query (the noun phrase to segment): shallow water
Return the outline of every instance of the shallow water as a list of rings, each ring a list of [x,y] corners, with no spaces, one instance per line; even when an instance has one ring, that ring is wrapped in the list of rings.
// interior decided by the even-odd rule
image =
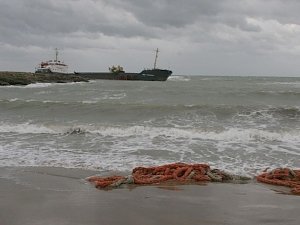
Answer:
[[[281,166],[300,167],[300,78],[226,77],[174,76],[165,82],[121,81],[98,80],[87,83],[53,84],[33,84],[23,87],[0,87],[0,166],[56,166],[95,169],[102,171],[113,170],[128,171],[139,165],[148,166],[181,161],[189,163],[207,162],[214,167],[241,174],[253,175],[267,167],[277,167]]]

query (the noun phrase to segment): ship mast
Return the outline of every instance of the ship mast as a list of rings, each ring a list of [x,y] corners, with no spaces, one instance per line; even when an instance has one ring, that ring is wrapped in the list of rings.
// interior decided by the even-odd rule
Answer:
[[[58,48],[55,48],[55,60],[57,63],[58,59],[58,55],[59,51],[58,53]]]
[[[157,60],[159,51],[157,47],[156,52],[156,54],[154,64],[154,69],[156,69]]]

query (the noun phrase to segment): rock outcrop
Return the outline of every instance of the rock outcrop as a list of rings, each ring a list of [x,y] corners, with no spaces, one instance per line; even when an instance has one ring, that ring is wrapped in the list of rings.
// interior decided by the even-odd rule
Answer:
[[[0,72],[0,86],[13,85],[26,85],[34,83],[58,83],[77,82],[88,82],[88,80],[82,77],[74,75],[74,74],[41,74],[26,72],[15,72],[4,71]]]

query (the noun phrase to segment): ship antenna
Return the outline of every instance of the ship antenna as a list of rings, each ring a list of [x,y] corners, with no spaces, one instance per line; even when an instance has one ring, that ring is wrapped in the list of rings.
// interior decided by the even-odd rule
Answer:
[[[58,53],[58,48],[55,48],[55,59],[57,63],[58,59],[58,55],[59,51]]]
[[[157,60],[159,51],[157,47],[156,52],[156,54],[154,64],[154,69],[156,69]]]

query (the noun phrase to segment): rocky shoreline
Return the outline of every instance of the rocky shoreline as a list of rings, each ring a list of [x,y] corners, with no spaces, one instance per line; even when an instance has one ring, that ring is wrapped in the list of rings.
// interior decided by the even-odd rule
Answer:
[[[0,86],[17,85],[26,85],[34,83],[58,83],[79,82],[88,82],[88,79],[86,79],[82,77],[71,74],[39,74],[27,72],[16,72],[4,71],[0,71]]]

